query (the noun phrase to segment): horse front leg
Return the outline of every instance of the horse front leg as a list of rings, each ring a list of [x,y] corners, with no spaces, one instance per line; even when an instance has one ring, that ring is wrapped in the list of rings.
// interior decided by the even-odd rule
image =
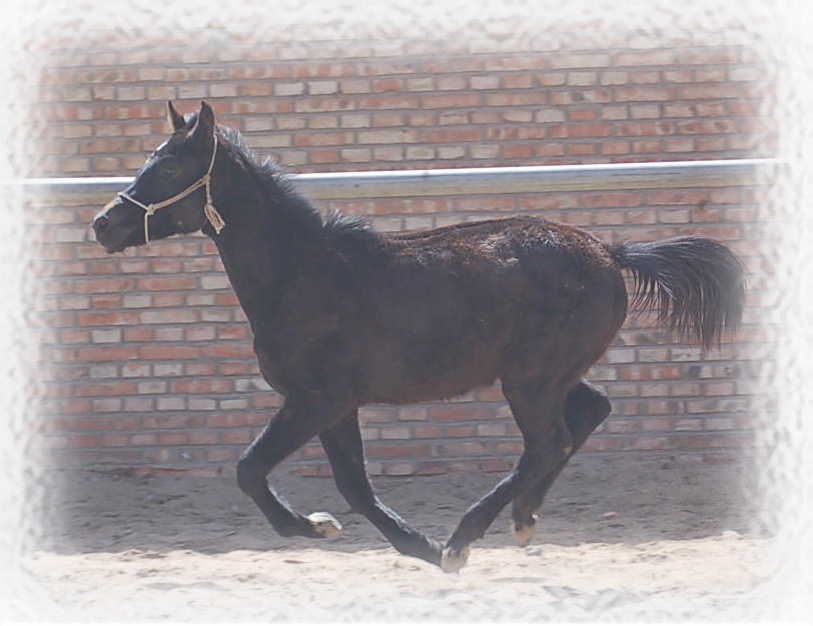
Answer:
[[[288,397],[283,406],[254,441],[244,452],[238,461],[236,477],[239,488],[252,499],[278,534],[288,537],[296,535],[315,538],[326,538],[338,535],[342,529],[338,521],[330,514],[321,512],[305,516],[297,512],[268,485],[266,478],[276,465],[346,413],[346,409],[334,410],[323,403],[301,398]]]
[[[441,565],[441,546],[437,543],[411,527],[396,513],[384,504],[375,493],[368,476],[365,465],[363,443],[359,428],[357,411],[354,411],[337,424],[322,432],[319,436],[332,468],[335,481],[338,489],[354,511],[363,515],[371,522],[400,553],[418,558],[435,565]]]

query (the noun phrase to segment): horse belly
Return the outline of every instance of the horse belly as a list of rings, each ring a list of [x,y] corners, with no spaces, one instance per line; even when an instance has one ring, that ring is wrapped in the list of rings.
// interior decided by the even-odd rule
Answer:
[[[491,385],[500,375],[502,341],[480,339],[466,343],[459,343],[447,341],[422,341],[418,340],[395,346],[380,345],[375,357],[371,357],[368,362],[368,389],[371,402],[401,404],[459,396],[476,387]]]
[[[478,386],[490,385],[499,377],[504,349],[511,337],[523,294],[530,286],[517,265],[509,260],[488,257],[477,260],[473,251],[467,256],[468,247],[458,250],[454,247],[437,251],[423,263],[414,262],[395,268],[383,268],[380,275],[365,292],[365,323],[359,328],[364,337],[368,389],[373,402],[404,403],[458,396]]]

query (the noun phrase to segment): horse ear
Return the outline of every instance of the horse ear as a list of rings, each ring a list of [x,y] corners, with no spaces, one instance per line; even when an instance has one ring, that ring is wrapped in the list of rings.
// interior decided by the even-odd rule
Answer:
[[[167,119],[171,126],[173,131],[177,131],[185,127],[186,123],[182,115],[180,115],[174,107],[171,101],[167,101]]]
[[[211,143],[211,139],[215,131],[215,114],[211,107],[205,102],[201,102],[201,108],[198,114],[196,122],[189,134],[191,138],[203,140],[207,145]]]

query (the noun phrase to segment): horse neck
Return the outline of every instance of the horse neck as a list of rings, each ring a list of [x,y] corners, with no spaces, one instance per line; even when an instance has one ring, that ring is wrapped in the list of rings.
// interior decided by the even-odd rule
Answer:
[[[278,195],[244,167],[234,162],[224,164],[213,173],[213,201],[226,223],[219,235],[207,224],[203,231],[214,241],[236,295],[248,317],[279,296],[280,285],[284,283],[284,277],[297,263],[297,259],[318,244],[317,229],[321,222],[305,198],[280,187]]]

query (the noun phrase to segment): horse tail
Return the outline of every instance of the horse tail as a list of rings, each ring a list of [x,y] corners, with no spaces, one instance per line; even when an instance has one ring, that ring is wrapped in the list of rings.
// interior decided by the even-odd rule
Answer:
[[[633,306],[657,310],[659,323],[678,333],[680,337],[698,340],[707,348],[720,343],[724,331],[735,330],[741,320],[745,296],[745,271],[737,257],[723,244],[701,236],[688,236],[647,243],[623,242],[609,248],[619,266],[630,271],[635,279]]]

